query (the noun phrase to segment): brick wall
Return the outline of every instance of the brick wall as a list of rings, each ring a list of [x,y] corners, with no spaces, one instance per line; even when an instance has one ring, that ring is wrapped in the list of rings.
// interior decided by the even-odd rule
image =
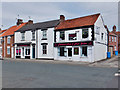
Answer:
[[[11,37],[10,40],[10,44],[7,43],[7,38],[9,37],[5,37],[3,38],[4,42],[2,44],[2,52],[3,50],[2,56],[5,58],[11,58],[11,48],[13,47],[14,41],[14,36],[12,35],[13,36],[9,36]],[[10,54],[7,54],[7,47],[10,47]],[[5,43],[5,48],[4,46]],[[4,56],[4,54],[5,54],[5,55]]]

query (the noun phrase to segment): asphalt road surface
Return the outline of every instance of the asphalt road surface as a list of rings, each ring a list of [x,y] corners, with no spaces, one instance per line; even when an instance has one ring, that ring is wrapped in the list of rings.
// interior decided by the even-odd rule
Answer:
[[[117,70],[117,68],[110,68],[96,67],[80,65],[61,64],[50,63],[40,62],[19,61],[11,61],[5,60],[3,61],[2,62],[2,79],[3,79],[2,83],[2,87],[5,88],[118,88],[118,77],[115,77],[114,75]]]

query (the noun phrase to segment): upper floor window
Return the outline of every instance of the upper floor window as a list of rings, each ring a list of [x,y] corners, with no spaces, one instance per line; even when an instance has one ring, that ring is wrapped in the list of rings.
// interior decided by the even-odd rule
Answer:
[[[116,36],[115,38],[115,43],[116,41]]]
[[[114,41],[114,37],[112,35],[112,43]]]
[[[45,39],[47,38],[47,30],[43,30],[42,34],[42,38]]]
[[[35,40],[35,31],[32,31],[32,40]]]
[[[109,41],[111,41],[111,36],[109,36]]]
[[[60,38],[61,40],[65,40],[65,32],[64,31],[60,31]]]
[[[7,47],[7,54],[10,54],[10,47]]]
[[[8,37],[7,38],[7,44],[10,44],[10,39],[12,38]]]
[[[88,38],[88,28],[84,28],[83,30],[82,28],[82,38]]]
[[[103,40],[104,33],[101,33],[101,40]]]
[[[0,44],[2,44],[2,38],[0,38]]]
[[[24,33],[20,33],[22,34],[22,38],[20,39],[25,40],[25,31]]]
[[[75,33],[71,34],[69,34],[69,40],[77,40],[77,34]]]
[[[100,27],[96,26],[96,31],[95,32],[96,34],[100,34]]]

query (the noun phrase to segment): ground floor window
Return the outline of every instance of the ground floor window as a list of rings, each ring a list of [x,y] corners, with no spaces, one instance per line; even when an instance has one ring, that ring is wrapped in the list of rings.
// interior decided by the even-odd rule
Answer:
[[[47,45],[45,44],[43,44],[42,47],[43,54],[47,54]]]
[[[83,57],[87,56],[87,46],[83,46],[85,47],[81,47],[81,56]]]
[[[7,47],[7,54],[10,54],[10,47]]]
[[[16,55],[21,55],[21,49],[17,48],[16,51]]]
[[[79,55],[79,47],[74,47],[74,55]]]
[[[64,47],[59,47],[58,50],[58,55],[61,56],[66,56],[66,48]]]
[[[25,50],[25,54],[28,55],[30,55],[30,48],[26,48]]]

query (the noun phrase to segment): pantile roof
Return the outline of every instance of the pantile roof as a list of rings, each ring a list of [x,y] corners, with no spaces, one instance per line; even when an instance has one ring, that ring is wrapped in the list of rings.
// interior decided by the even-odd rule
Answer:
[[[73,19],[65,20],[60,23],[55,29],[57,30],[64,29],[74,28],[78,27],[87,26],[94,25],[94,24],[99,16],[101,14],[99,13],[97,14],[91,15],[77,18]]]

